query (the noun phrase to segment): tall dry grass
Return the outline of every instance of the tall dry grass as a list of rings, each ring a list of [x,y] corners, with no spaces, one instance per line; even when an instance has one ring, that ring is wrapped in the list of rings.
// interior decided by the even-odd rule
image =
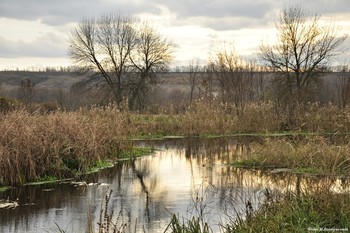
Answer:
[[[247,105],[245,109],[238,115],[234,106],[227,104],[223,104],[219,102],[214,102],[210,104],[205,101],[197,101],[186,110],[186,112],[179,114],[158,114],[154,115],[146,114],[145,115],[133,114],[132,119],[134,125],[138,130],[138,134],[165,135],[197,135],[220,134],[250,133],[275,132],[279,130],[282,120],[280,120],[274,112],[272,103],[254,103]]]
[[[127,114],[118,112],[114,107],[107,107],[103,109],[96,108],[89,110],[81,110],[73,112],[67,112],[59,111],[47,114],[29,113],[23,109],[17,110],[1,115],[0,120],[0,185],[13,185],[35,180],[40,177],[47,176],[63,177],[72,176],[74,172],[83,172],[88,170],[97,161],[101,159],[113,158],[118,155],[119,151],[128,146],[123,140],[127,135],[133,133],[128,124]]]
[[[295,121],[292,126],[288,125],[288,112],[281,109],[277,109],[273,102],[261,102],[249,103],[245,105],[244,109],[237,109],[235,106],[214,101],[210,103],[203,100],[200,100],[191,105],[183,114],[160,114],[154,115],[146,114],[144,115],[134,114],[132,120],[135,127],[137,127],[140,134],[163,135],[195,135],[218,134],[255,133],[271,133],[289,131],[297,132],[320,133],[348,133],[350,129],[350,107],[345,108],[341,108],[331,105],[319,105],[315,104],[303,105],[298,106],[295,111]]]
[[[331,104],[321,105],[314,103],[306,106],[300,105],[297,107],[295,115],[296,115],[295,129],[300,130],[312,132],[327,133],[348,133],[350,130],[350,106],[344,107],[346,108],[341,108]]]
[[[296,171],[318,173],[333,175],[344,175],[348,176],[350,173],[350,143],[341,143],[333,144],[330,140],[320,136],[315,137],[299,139],[287,139],[289,138],[273,139],[267,138],[263,144],[254,143],[250,146],[251,150],[244,155],[238,163],[251,166],[251,165],[271,168],[271,167],[296,169]]]

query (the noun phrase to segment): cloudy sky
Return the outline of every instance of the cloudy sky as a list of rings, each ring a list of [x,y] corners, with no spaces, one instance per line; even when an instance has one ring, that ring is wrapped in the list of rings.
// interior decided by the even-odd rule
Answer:
[[[136,16],[147,19],[152,22],[163,35],[170,39],[177,45],[174,65],[187,65],[190,60],[197,59],[204,62],[218,49],[224,44],[228,46],[234,46],[239,54],[252,58],[256,56],[258,47],[262,41],[273,41],[275,37],[275,22],[282,9],[295,4],[296,0],[58,0],[0,0],[0,69],[8,69],[51,66],[60,66],[73,65],[67,55],[67,43],[70,33],[82,18],[98,16],[108,13],[116,13]],[[350,0],[303,0],[300,5],[306,10],[320,14],[324,17],[332,20],[342,27],[342,33],[350,33]],[[343,46],[350,47],[350,40],[348,39]]]

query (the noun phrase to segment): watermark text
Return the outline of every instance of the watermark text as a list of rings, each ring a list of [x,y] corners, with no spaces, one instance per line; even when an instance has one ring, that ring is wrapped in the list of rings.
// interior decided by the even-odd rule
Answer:
[[[318,227],[310,227],[309,226],[308,231],[323,232],[347,232],[350,230],[347,228],[334,228]]]

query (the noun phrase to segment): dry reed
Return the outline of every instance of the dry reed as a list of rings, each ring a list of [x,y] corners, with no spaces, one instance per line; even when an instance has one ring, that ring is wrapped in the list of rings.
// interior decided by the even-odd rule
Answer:
[[[128,133],[132,133],[127,123],[127,114],[118,112],[114,107],[108,107],[103,109],[81,110],[74,112],[67,112],[59,111],[47,114],[29,113],[24,110],[16,110],[0,116],[0,185],[13,185],[35,180],[38,178],[46,176],[62,177],[73,176],[72,172],[85,172],[98,160],[116,157],[119,151],[128,144],[122,142]]]
[[[249,103],[242,109],[238,109],[233,105],[227,104],[223,104],[218,101],[209,102],[201,100],[196,102],[183,113],[174,115],[168,114],[161,114],[153,115],[147,114],[143,115],[137,114],[132,114],[133,125],[137,128],[139,134],[154,135],[187,135],[232,134],[242,133],[265,134],[288,131],[296,133],[300,132],[313,133],[348,133],[350,128],[350,107],[346,108],[341,108],[331,105],[327,105],[323,106],[315,104],[303,105],[298,106],[295,111],[294,125],[288,125],[288,112],[276,108],[275,104],[271,102],[263,102]]]
[[[350,173],[350,143],[344,144],[342,143],[334,144],[329,141],[331,140],[318,136],[310,138],[305,138],[301,140],[282,138],[284,139],[266,139],[263,144],[254,143],[250,146],[251,150],[238,162],[241,164],[247,164],[262,167],[268,167],[289,168],[297,170],[295,171],[318,173],[334,175],[344,175],[348,176]]]

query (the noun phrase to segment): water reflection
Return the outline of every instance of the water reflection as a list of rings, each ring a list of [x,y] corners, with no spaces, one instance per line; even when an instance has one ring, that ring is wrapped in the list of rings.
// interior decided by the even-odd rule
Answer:
[[[214,230],[218,230],[218,223],[225,223],[237,214],[244,213],[247,201],[252,202],[252,207],[256,209],[263,200],[267,187],[270,192],[279,192],[288,189],[298,191],[304,188],[315,189],[326,185],[339,192],[349,190],[348,181],[339,179],[312,177],[304,177],[286,173],[272,173],[267,171],[247,170],[226,166],[230,161],[241,156],[244,151],[249,150],[250,142],[255,138],[218,138],[216,139],[179,139],[152,141],[141,141],[136,143],[141,145],[154,147],[158,149],[154,154],[127,162],[118,164],[114,167],[86,177],[80,178],[89,183],[96,183],[100,185],[82,186],[75,186],[69,183],[55,184],[39,186],[28,186],[10,190],[4,193],[0,193],[0,199],[18,200],[20,206],[13,210],[0,209],[0,232],[49,232],[56,229],[56,224],[68,232],[87,232],[87,226],[88,212],[92,212],[94,217],[94,224],[98,221],[101,203],[107,190],[113,190],[110,208],[114,211],[115,217],[120,213],[120,217],[132,230],[136,226],[139,232],[163,232],[170,219],[172,212],[189,219],[193,214],[200,215],[211,224]]]

